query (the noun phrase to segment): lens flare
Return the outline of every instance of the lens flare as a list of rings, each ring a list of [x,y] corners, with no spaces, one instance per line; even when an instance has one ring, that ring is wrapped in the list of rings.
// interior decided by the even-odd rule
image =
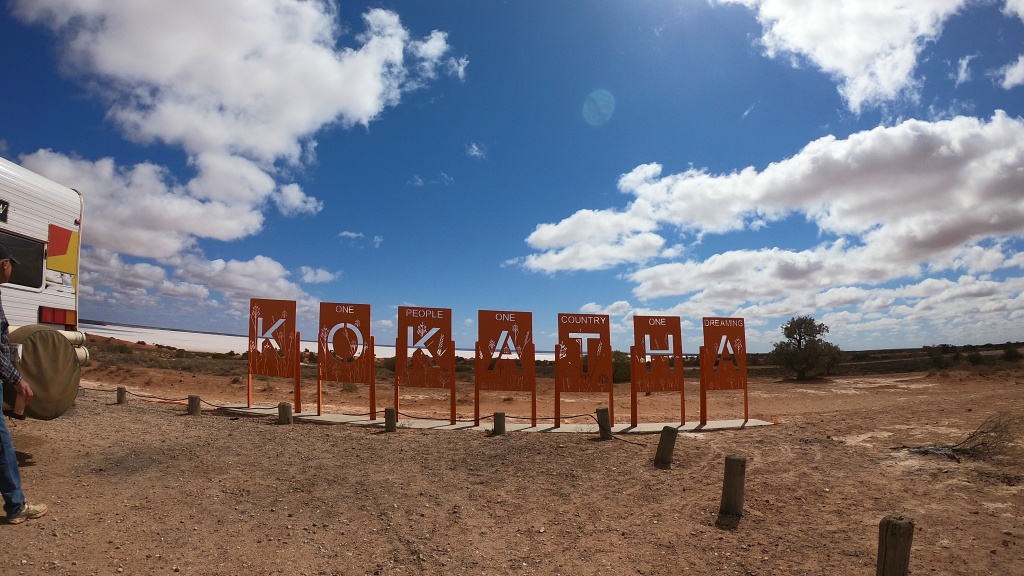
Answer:
[[[614,113],[615,109],[615,99],[613,94],[609,91],[605,89],[596,89],[588,95],[582,107],[582,114],[585,121],[592,126],[600,126],[608,122]]]

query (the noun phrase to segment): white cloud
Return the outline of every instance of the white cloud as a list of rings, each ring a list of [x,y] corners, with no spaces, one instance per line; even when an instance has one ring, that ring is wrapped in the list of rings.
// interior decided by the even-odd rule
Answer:
[[[209,295],[209,290],[206,286],[182,282],[163,281],[156,290],[156,293],[162,296],[183,300],[198,301],[202,302],[208,299]]]
[[[526,240],[537,252],[518,261],[527,268],[548,273],[636,265],[622,276],[634,283],[634,294],[643,301],[684,296],[686,301],[670,309],[680,315],[738,314],[750,317],[789,317],[820,309],[827,311],[851,306],[853,314],[896,313],[903,317],[939,322],[938,304],[942,303],[945,316],[958,312],[989,315],[1007,331],[1006,311],[1019,296],[1022,282],[989,279],[991,273],[1022,268],[1024,257],[1016,250],[1024,230],[1024,122],[998,111],[989,121],[966,117],[934,122],[914,120],[857,133],[843,140],[828,136],[812,142],[794,156],[771,164],[760,171],[750,168],[719,176],[695,169],[663,176],[659,164],[641,165],[619,179],[619,189],[634,198],[624,209],[581,210],[558,223],[541,224]],[[822,237],[815,246],[793,249],[770,247],[726,250],[705,258],[655,262],[664,237],[744,234],[744,243],[756,242],[775,221],[801,217],[818,226]],[[934,288],[938,293],[924,298],[910,288],[898,290],[884,288],[897,281],[926,275],[966,274],[959,283],[920,281],[916,289]],[[661,256],[682,257],[693,252],[665,249]],[[752,229],[751,222],[763,222],[768,226]]]
[[[658,228],[657,219],[645,208],[649,205],[639,199],[623,212],[612,210],[582,210],[556,224],[540,224],[526,240],[530,247],[544,251],[525,258],[524,266],[531,269],[550,272],[569,269],[582,270],[594,270],[612,267],[627,262],[638,262],[657,256],[664,246],[665,240],[653,232]]]
[[[1002,67],[996,73],[1001,77],[1000,84],[1004,89],[1008,90],[1024,84],[1024,55],[1021,55],[1015,63]]]
[[[120,255],[109,250],[84,248],[82,252],[82,259],[81,266],[83,277],[90,278],[96,276],[118,277],[120,286],[132,288],[140,288],[149,289],[167,280],[165,268],[147,263],[128,264],[124,262]]]
[[[957,70],[955,75],[953,77],[955,82],[955,86],[959,86],[971,80],[970,61],[978,55],[969,55],[963,57],[958,60]]]
[[[324,126],[340,120],[343,125],[367,124],[387,107],[396,104],[411,77],[404,59],[407,48],[414,55],[413,66],[429,64],[448,49],[443,32],[434,31],[426,40],[412,40],[395,13],[375,8],[363,15],[366,31],[356,36],[358,48],[336,48],[343,38],[335,4],[321,1],[183,0],[170,4],[139,3],[133,0],[16,0],[12,13],[23,21],[46,26],[63,37],[65,68],[75,75],[100,79],[111,104],[110,116],[131,138],[142,141],[158,140],[180,146],[192,155],[213,150],[235,153],[266,163],[282,158],[295,163],[301,152],[300,141]]]
[[[273,294],[280,298],[297,300],[310,307],[316,302],[297,285],[287,280],[288,272],[282,265],[270,258],[258,256],[248,261],[207,260],[197,254],[188,254],[162,261],[163,267],[146,262],[128,263],[117,253],[104,249],[87,247],[82,249],[82,292],[94,300],[102,300],[109,304],[126,305],[141,308],[159,306],[161,297],[192,301],[202,306],[217,306],[211,298],[211,291],[219,292],[230,307],[246,310],[249,298]],[[301,267],[305,282],[325,281],[329,272]],[[169,279],[168,268],[175,279]]]
[[[350,239],[356,239],[361,238],[365,235],[360,232],[347,231],[343,231],[338,234],[339,237]]]
[[[138,2],[134,0],[11,0],[10,13],[22,23],[43,26],[57,36],[61,70],[107,106],[107,118],[133,143],[160,143],[183,150],[194,174],[180,182],[169,168],[145,162],[119,167],[113,158],[83,159],[44,149],[21,158],[26,167],[82,190],[88,207],[85,242],[112,263],[106,274],[90,273],[91,294],[110,302],[135,283],[148,294],[202,296],[203,286],[229,300],[249,297],[257,286],[284,299],[293,296],[308,305],[312,301],[275,261],[259,256],[247,262],[202,259],[196,252],[199,239],[235,240],[258,233],[264,223],[263,209],[272,204],[285,216],[314,215],[322,210],[323,202],[306,194],[291,178],[307,162],[315,162],[316,135],[325,128],[367,126],[411,90],[422,88],[442,71],[464,80],[468,58],[452,59],[445,31],[436,31],[417,39],[403,26],[397,13],[382,9],[368,9],[351,35],[335,0],[182,0],[171,3]],[[116,265],[117,254],[159,259],[164,266],[175,262],[177,281],[157,277],[166,269],[151,264],[149,283],[140,279],[142,265]]]
[[[465,81],[466,69],[469,65],[469,61],[467,57],[464,56],[457,59],[453,58],[449,58],[447,65],[449,73],[460,79],[458,80]]]
[[[425,40],[410,42],[409,49],[415,55],[420,58],[419,69],[424,78],[432,79],[436,77],[436,69],[442,58],[449,49],[447,42],[447,34],[438,30],[434,30]]]
[[[1014,15],[1024,21],[1024,0],[1005,0],[1005,4],[1003,10],[1005,14],[1013,16]]]
[[[185,282],[206,286],[212,291],[218,292],[229,309],[243,315],[247,313],[250,299],[270,297],[297,301],[299,317],[316,317],[319,312],[317,300],[309,295],[298,285],[288,279],[289,272],[276,260],[260,255],[246,261],[217,259],[208,260],[196,254],[187,254],[173,262],[173,275]]]
[[[316,268],[316,269],[306,266],[301,266],[299,270],[302,278],[302,282],[309,283],[323,283],[330,282],[336,279],[338,275],[321,268]]]
[[[146,217],[120,217],[116,235],[124,240],[107,243],[102,233],[89,239],[97,245],[139,255],[161,255],[193,246],[196,237],[232,240],[257,233],[263,220],[260,211],[268,198],[285,215],[315,214],[324,204],[306,195],[280,166],[297,164],[316,146],[310,137],[328,125],[367,125],[388,107],[396,105],[402,92],[424,85],[421,71],[432,70],[448,48],[443,32],[435,31],[423,40],[413,39],[394,12],[375,8],[363,15],[365,31],[355,36],[353,47],[338,47],[345,39],[337,6],[331,1],[257,0],[184,0],[170,4],[114,0],[14,0],[11,12],[24,23],[44,26],[60,37],[62,69],[94,90],[110,107],[108,116],[132,141],[160,141],[184,150],[197,177],[182,183],[172,181],[166,168],[145,163],[130,167],[116,167],[111,159],[89,162],[40,153],[33,169],[83,187],[97,178],[120,179],[111,200],[96,187],[89,214],[120,212],[122,216],[151,216],[163,208],[170,212],[160,223]],[[65,169],[59,176],[47,164]]]
[[[486,150],[475,142],[471,142],[466,148],[466,155],[473,158],[486,159]]]
[[[741,4],[755,11],[764,31],[761,41],[768,57],[795,56],[804,58],[840,81],[840,92],[853,112],[859,113],[864,105],[872,105],[902,97],[916,98],[918,88],[914,73],[918,56],[925,44],[939,36],[943,23],[951,16],[968,4],[970,0],[907,0],[900,2],[849,0],[835,0],[827,2],[808,2],[804,0],[716,0],[724,4]]]
[[[383,236],[377,235],[376,234],[373,238],[372,243],[374,248],[378,248],[382,245],[384,240]]]
[[[319,212],[323,208],[323,204],[318,200],[305,194],[299,186],[295,184],[288,184],[283,186],[271,196],[279,210],[284,216],[293,216],[301,214],[314,214]]]
[[[613,267],[623,263],[647,259],[658,255],[664,243],[664,239],[655,234],[646,233],[630,235],[617,238],[611,242],[588,242],[587,238],[557,249],[548,250],[542,253],[528,255],[523,262],[524,266],[530,269],[552,272],[559,270],[598,270]]]
[[[221,240],[234,240],[259,232],[263,222],[263,215],[249,203],[236,204],[222,200],[205,200],[192,194],[190,187],[177,184],[167,169],[150,163],[141,163],[129,168],[117,167],[111,157],[95,161],[76,159],[48,150],[42,150],[20,158],[23,165],[56,181],[65,183],[81,191],[87,206],[85,227],[88,231],[85,242],[94,247],[140,257],[165,258],[192,248],[199,237]]]

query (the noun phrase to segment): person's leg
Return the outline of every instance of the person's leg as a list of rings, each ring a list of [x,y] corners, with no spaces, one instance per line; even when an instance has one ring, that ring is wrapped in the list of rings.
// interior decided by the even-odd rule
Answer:
[[[21,487],[21,483],[16,454],[11,436],[6,423],[5,417],[0,416],[0,489],[4,502],[4,511],[8,517],[12,517],[20,512],[24,506],[25,500]],[[2,394],[2,386],[0,386],[0,394]]]

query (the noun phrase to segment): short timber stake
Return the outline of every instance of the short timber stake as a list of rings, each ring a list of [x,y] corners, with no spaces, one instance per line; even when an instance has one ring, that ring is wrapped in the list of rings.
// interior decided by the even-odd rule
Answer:
[[[600,433],[600,440],[608,440],[613,439],[611,427],[611,423],[609,411],[609,408],[605,407],[601,407],[596,410],[598,424]]]
[[[914,520],[895,515],[891,515],[882,519],[879,526],[878,552],[876,576],[906,576],[909,572],[909,562],[914,526]]]
[[[200,396],[196,395],[188,395],[188,401],[187,414],[197,416],[201,414],[200,401],[201,403]]]
[[[671,467],[674,449],[678,434],[678,429],[670,426],[664,426],[661,435],[654,462],[656,467],[664,469],[670,469]]]
[[[396,409],[392,407],[387,407],[389,408],[385,408],[385,432],[396,432],[397,428],[397,413]]]
[[[731,455],[726,457],[723,487],[719,516],[726,516],[741,517],[743,513],[746,458],[741,456]]]
[[[292,405],[287,402],[281,402],[278,406],[278,424],[291,425],[293,422],[293,412]]]
[[[493,417],[494,423],[492,431],[492,435],[504,435],[506,432],[505,420],[506,414],[503,412],[495,412]]]
[[[126,404],[126,395],[127,389],[123,386],[119,386],[116,390],[116,404]]]

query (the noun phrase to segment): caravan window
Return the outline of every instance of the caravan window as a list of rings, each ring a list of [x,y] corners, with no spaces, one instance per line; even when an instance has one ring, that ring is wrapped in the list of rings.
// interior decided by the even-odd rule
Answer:
[[[0,241],[8,246],[20,264],[13,267],[13,272],[9,284],[24,286],[35,289],[40,289],[43,285],[43,280],[45,252],[45,243],[13,235],[0,230]]]

